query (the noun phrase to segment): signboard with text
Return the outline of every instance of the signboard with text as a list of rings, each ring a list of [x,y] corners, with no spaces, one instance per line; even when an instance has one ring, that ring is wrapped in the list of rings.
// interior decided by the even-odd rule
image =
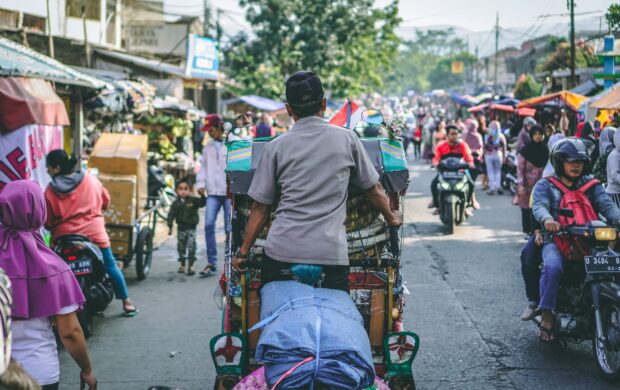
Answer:
[[[187,45],[182,42],[187,35],[187,26],[182,24],[132,24],[126,27],[126,49],[130,52],[185,56]]]
[[[209,79],[214,80],[218,80],[219,61],[217,43],[214,39],[194,34],[190,34],[188,37],[186,69],[186,74],[188,77]]]

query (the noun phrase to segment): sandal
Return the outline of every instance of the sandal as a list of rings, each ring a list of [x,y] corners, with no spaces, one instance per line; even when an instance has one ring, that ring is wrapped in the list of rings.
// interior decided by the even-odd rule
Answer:
[[[554,342],[555,340],[555,330],[552,326],[552,328],[547,328],[541,325],[539,328],[541,332],[539,336],[540,341],[547,343]],[[542,335],[543,333],[547,335],[549,339],[543,339]]]
[[[181,267],[180,265],[177,272],[180,274],[186,273],[185,272],[185,268],[182,264]]]
[[[213,275],[217,270],[217,268],[211,265],[207,265],[204,270],[199,273],[201,277],[208,277]]]
[[[123,304],[123,309],[125,318],[126,317],[131,317],[135,316],[138,312],[139,311],[137,307],[135,305],[131,304]]]
[[[193,266],[189,266],[188,271],[187,269],[187,274],[188,276],[192,276],[196,274],[196,272]]]

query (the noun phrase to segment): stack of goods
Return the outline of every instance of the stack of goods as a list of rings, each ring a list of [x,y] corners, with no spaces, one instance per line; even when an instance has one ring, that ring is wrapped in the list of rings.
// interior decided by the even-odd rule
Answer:
[[[113,252],[119,256],[127,255],[130,250],[129,246],[131,231],[136,220],[146,205],[148,196],[147,153],[147,136],[141,135],[103,133],[95,145],[88,162],[89,168],[97,168],[99,174],[98,178],[110,194],[110,205],[104,214]]]

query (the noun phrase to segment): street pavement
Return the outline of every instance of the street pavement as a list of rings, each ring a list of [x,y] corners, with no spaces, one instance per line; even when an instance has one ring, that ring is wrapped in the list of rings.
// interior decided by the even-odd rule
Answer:
[[[415,163],[410,166],[412,182],[405,203],[404,274],[410,292],[404,314],[405,329],[417,332],[422,340],[413,368],[418,389],[615,389],[598,376],[589,342],[550,346],[539,342],[534,324],[520,321],[519,316],[526,303],[520,270],[519,253],[526,240],[520,230],[520,210],[511,204],[509,195],[491,197],[478,192],[482,208],[452,235],[447,235],[438,218],[426,207],[430,199],[429,185],[434,173],[425,164]],[[215,375],[208,347],[209,339],[220,331],[221,315],[212,299],[217,280],[213,277],[204,279],[177,274],[175,242],[173,237],[156,251],[151,273],[146,280],[137,283],[133,269],[126,270],[130,294],[141,310],[135,318],[122,318],[120,303],[115,302],[105,313],[105,317],[95,319],[94,335],[87,342],[101,389],[129,389],[143,390],[153,385],[175,386],[184,389],[211,389]],[[79,371],[66,352],[61,351],[61,389],[76,389],[79,382]],[[199,228],[199,268],[205,265],[204,238]],[[224,239],[221,221],[218,236],[221,245]]]

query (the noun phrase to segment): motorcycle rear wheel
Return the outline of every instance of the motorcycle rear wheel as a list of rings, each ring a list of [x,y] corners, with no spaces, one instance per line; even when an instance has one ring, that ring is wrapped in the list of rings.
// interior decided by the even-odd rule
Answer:
[[[595,329],[592,345],[596,363],[603,378],[608,381],[613,382],[620,380],[620,304],[607,301],[601,303],[601,317],[603,334],[599,335]]]

